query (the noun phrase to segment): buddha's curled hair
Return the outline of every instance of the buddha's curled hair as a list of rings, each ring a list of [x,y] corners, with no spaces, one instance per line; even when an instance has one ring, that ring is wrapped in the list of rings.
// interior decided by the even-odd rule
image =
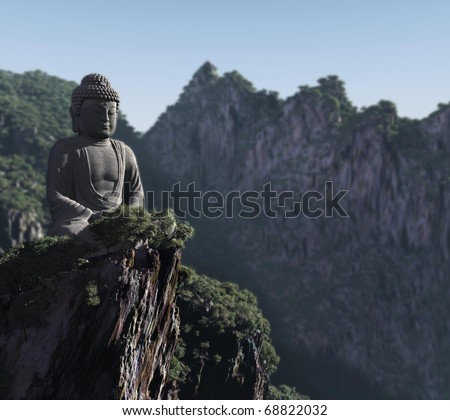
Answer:
[[[89,74],[82,79],[81,84],[74,89],[72,93],[72,101],[71,108],[75,115],[80,115],[80,110],[83,100],[88,99],[103,99],[109,101],[115,101],[119,106],[119,95],[111,86],[110,82],[105,76],[98,74]]]

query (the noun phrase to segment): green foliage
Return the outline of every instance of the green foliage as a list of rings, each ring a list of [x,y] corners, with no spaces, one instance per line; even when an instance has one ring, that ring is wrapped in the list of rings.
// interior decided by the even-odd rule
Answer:
[[[183,302],[189,302],[190,309],[199,315],[198,326],[206,329],[213,328],[218,333],[222,333],[233,329],[242,335],[252,334],[258,330],[269,335],[270,329],[268,321],[264,318],[260,310],[257,306],[257,300],[255,296],[247,290],[240,290],[236,284],[228,282],[221,282],[196,273],[192,268],[187,267],[183,267],[180,271],[180,284],[178,292],[178,299]]]
[[[86,293],[87,297],[86,302],[89,306],[98,306],[100,303],[100,298],[96,281],[92,280],[91,280],[86,283],[85,288]]]
[[[236,84],[240,88],[246,90],[250,92],[256,92],[256,90],[252,83],[246,79],[237,71],[230,71],[232,72],[225,73],[223,76],[224,80],[231,83]]]
[[[60,275],[81,266],[86,262],[83,258],[89,250],[88,247],[77,244],[74,240],[67,237],[45,237],[33,243],[27,242],[12,248],[0,257],[0,293],[5,293],[10,292],[17,293],[20,291],[30,290],[37,286],[42,279],[55,279]]]
[[[169,375],[169,380],[176,381],[181,383],[185,382],[190,371],[190,369],[188,365],[182,362],[186,352],[186,346],[185,342],[181,339],[179,339],[176,346],[174,354],[171,360]]]
[[[176,353],[171,366],[171,376],[179,382],[184,382],[189,371],[188,367],[195,361],[206,357],[215,365],[219,365],[222,360],[227,360],[227,353],[228,349],[223,346],[223,342],[229,342],[229,337],[233,336],[237,342],[260,331],[263,335],[263,343],[260,356],[266,368],[267,373],[270,374],[275,370],[279,360],[269,338],[270,328],[269,324],[258,307],[256,297],[247,290],[239,290],[237,285],[227,282],[223,283],[196,273],[192,268],[182,266],[179,275],[179,284],[177,294],[177,304],[180,308],[181,328],[181,336],[178,344],[183,350]]]
[[[0,149],[5,154],[19,154],[37,169],[43,171],[46,167],[49,149],[56,139],[68,136],[72,133],[69,111],[72,90],[76,84],[46,74],[40,71],[25,72],[23,75],[0,71]]]
[[[63,273],[77,268],[86,263],[85,257],[94,251],[93,247],[78,242],[73,238],[48,236],[33,243],[27,242],[12,248],[0,257],[0,292],[4,293],[30,290],[38,284],[41,279],[54,279]],[[135,242],[140,239],[148,239],[150,247],[161,250],[183,246],[185,241],[193,236],[193,230],[187,223],[177,222],[172,212],[158,213],[150,213],[136,207],[122,206],[113,216],[119,214],[126,217],[101,218],[91,228],[106,244],[110,245],[128,240]],[[91,304],[95,304],[97,294],[92,285],[88,285],[87,291]]]
[[[345,89],[345,84],[337,76],[334,75],[318,79],[319,86],[311,87],[306,85],[300,86],[300,95],[301,103],[314,104],[321,104],[323,107],[323,111],[327,115],[329,123],[337,126],[346,121],[351,117],[356,114],[356,109],[352,104],[348,98]]]
[[[309,400],[309,397],[302,395],[297,392],[295,387],[291,387],[286,385],[282,385],[278,386],[270,385],[267,393],[264,398],[266,400]]]
[[[422,127],[421,121],[407,118],[400,118],[398,122],[398,126],[393,137],[393,142],[403,156],[420,162],[421,166],[430,173],[437,170],[441,172],[444,176],[445,183],[450,182],[450,167],[448,164],[450,157],[450,152],[447,150],[445,137],[442,133],[436,134],[434,139],[430,138],[430,134],[426,134]],[[408,177],[411,179],[418,179],[417,168],[409,169]],[[432,139],[437,147],[430,147],[431,143]],[[428,192],[433,193],[431,187]]]
[[[141,240],[147,240],[150,247],[156,249],[162,250],[170,248],[183,247],[185,242],[193,237],[194,232],[192,227],[187,223],[176,219],[173,211],[169,210],[160,212],[149,212],[140,207],[123,205],[118,207],[116,210],[106,216],[99,219],[92,224],[90,228],[96,238],[103,242],[107,250],[112,246],[118,243],[129,241],[135,243]]]
[[[45,180],[43,175],[39,173],[22,157],[18,155],[11,155],[9,156],[0,156],[0,213],[5,215],[10,211],[32,212],[36,214],[40,223],[46,224],[46,219],[44,209],[45,187]]]
[[[416,150],[420,155],[428,148],[429,139],[426,138],[422,130],[420,121],[412,119],[406,118],[398,118],[398,125],[397,134],[394,140],[395,144],[403,151],[407,152],[408,155],[413,154]]]

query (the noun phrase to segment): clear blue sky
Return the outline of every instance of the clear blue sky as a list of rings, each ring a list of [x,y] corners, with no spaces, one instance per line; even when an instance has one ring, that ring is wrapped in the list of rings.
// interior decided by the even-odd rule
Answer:
[[[164,0],[55,1],[47,0],[33,1],[16,0],[2,2],[0,16],[0,69],[20,72],[37,69],[70,80],[79,81],[86,73],[97,72],[107,75],[121,97],[121,107],[132,125],[141,131],[147,130],[168,105],[174,103],[194,72],[207,60],[216,65],[220,74],[236,69],[259,89],[277,90],[283,98],[294,94],[300,85],[314,84],[318,78],[334,73],[345,81],[349,97],[356,106],[369,106],[384,98],[395,102],[401,116],[423,117],[435,110],[438,102],[450,102],[450,2],[434,0],[423,1],[307,0],[246,0]]]

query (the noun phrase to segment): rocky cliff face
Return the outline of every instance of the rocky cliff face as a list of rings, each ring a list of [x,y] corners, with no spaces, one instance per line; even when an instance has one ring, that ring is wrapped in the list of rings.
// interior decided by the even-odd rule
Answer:
[[[8,251],[0,260],[0,397],[7,399],[262,399],[268,391],[268,374],[273,371],[277,360],[267,335],[269,326],[257,307],[253,296],[228,285],[230,302],[238,302],[241,314],[233,303],[223,304],[220,291],[221,283],[203,276],[197,285],[197,274],[183,266],[180,273],[180,249],[171,247],[157,251],[146,246],[105,255],[86,258],[86,249],[72,240],[45,237],[35,242],[22,244]],[[208,324],[202,319],[206,313],[209,318]]]
[[[46,219],[44,211],[43,200],[45,188],[45,179],[44,174],[37,172],[22,156],[16,155],[0,156],[0,249],[5,251],[23,241],[33,241],[39,238],[43,235]]]
[[[187,399],[216,400],[221,399],[260,400],[264,399],[268,392],[269,380],[266,368],[261,357],[263,339],[260,332],[256,332],[254,336],[249,335],[241,338],[232,333],[221,335],[213,344],[211,348],[203,349],[203,353],[195,360],[191,360],[190,371],[186,380],[170,382],[167,389],[167,399]],[[199,343],[187,343],[194,346]]]
[[[3,397],[17,399],[110,399],[161,399],[167,381],[171,358],[179,331],[179,317],[174,302],[180,256],[179,251],[160,255],[154,250],[143,248],[138,250],[130,250],[126,256],[113,255],[91,262],[60,279],[42,279],[37,287],[22,292],[20,296],[2,295],[2,313],[7,316],[1,328],[0,345],[1,351],[0,368],[3,377],[10,378],[3,390]]]
[[[183,267],[180,276],[181,283],[178,290],[177,303],[182,321],[180,340],[175,353],[174,369],[177,373],[177,379],[169,387],[168,396],[183,399],[264,399],[268,390],[268,378],[279,361],[270,342],[268,324],[257,307],[255,297],[246,290],[240,291],[235,284],[223,283],[198,274],[191,269]]]
[[[25,211],[25,212],[15,209],[8,209],[2,216],[0,220],[0,233],[2,231],[0,253],[1,253],[13,246],[17,245],[21,242],[30,241],[34,241],[42,237],[44,232],[42,225],[37,214],[33,211]]]
[[[168,170],[171,179],[193,180],[203,185],[209,185],[218,188],[225,188],[241,175],[239,168],[245,162],[248,149],[254,140],[255,130],[265,128],[279,110],[279,102],[276,93],[255,92],[251,84],[236,72],[229,73],[223,77],[218,76],[214,67],[209,63],[205,63],[194,75],[191,81],[180,96],[179,101],[167,111],[144,137],[143,142],[146,146],[158,152],[160,167]]]
[[[254,220],[236,220],[233,226],[220,231],[231,247],[240,249],[242,258],[234,261],[234,270],[249,275],[242,282],[260,294],[274,326],[275,344],[287,347],[286,358],[301,353],[296,369],[286,363],[285,375],[293,372],[305,392],[322,397],[344,397],[445,398],[449,396],[450,373],[446,359],[450,346],[449,285],[446,279],[449,266],[450,228],[448,179],[450,108],[443,107],[422,121],[399,118],[392,103],[384,101],[368,109],[357,111],[346,97],[343,83],[335,77],[320,79],[317,87],[302,87],[299,92],[284,101],[278,100],[274,94],[253,89],[250,83],[233,72],[220,77],[208,62],[196,73],[176,104],[168,109],[144,138],[148,156],[158,156],[162,170],[173,176],[170,180],[195,181],[201,189],[215,188],[225,192],[235,189],[260,189],[268,181],[276,191],[293,191],[298,200],[308,189],[324,193],[324,181],[333,181],[334,191],[348,190],[341,203],[350,217],[307,218],[302,215],[287,219],[282,212],[275,218],[260,217]],[[200,268],[203,261],[196,257],[191,263]],[[332,389],[345,390],[338,395]]]

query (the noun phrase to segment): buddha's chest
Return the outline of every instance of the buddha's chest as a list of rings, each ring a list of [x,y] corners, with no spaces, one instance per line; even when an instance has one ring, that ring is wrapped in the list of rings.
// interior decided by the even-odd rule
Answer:
[[[86,147],[88,161],[89,165],[91,180],[95,188],[96,187],[101,186],[105,183],[108,184],[117,182],[119,175],[119,167],[117,155],[112,145],[104,147],[90,146]]]

